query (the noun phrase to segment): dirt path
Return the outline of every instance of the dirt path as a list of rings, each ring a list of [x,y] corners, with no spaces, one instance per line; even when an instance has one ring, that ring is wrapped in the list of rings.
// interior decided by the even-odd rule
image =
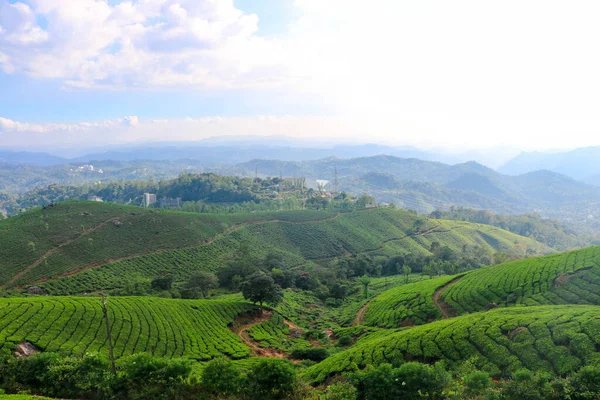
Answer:
[[[353,326],[357,326],[361,325],[364,320],[366,312],[367,309],[370,303],[373,299],[370,299],[365,305],[360,308],[355,317],[353,321]]]
[[[45,259],[51,255],[56,251],[61,248],[70,244],[76,240],[87,235],[108,224],[117,220],[122,217],[114,217],[105,221],[94,227],[86,229],[82,233],[77,236],[62,243],[52,248],[45,253],[34,262],[18,273],[1,287],[5,288],[11,285],[15,282],[25,274],[40,264]]]
[[[267,357],[272,358],[287,358],[287,356],[282,352],[272,348],[264,348],[259,346],[258,343],[251,338],[248,332],[251,328],[270,319],[272,315],[272,311],[264,311],[262,315],[252,317],[252,321],[245,324],[238,325],[234,324],[232,330],[240,339],[243,343],[251,349],[253,356]],[[302,329],[288,320],[284,320],[284,323],[288,325],[292,329]],[[245,315],[237,318],[246,318],[249,316]]]
[[[457,316],[459,314],[453,308],[442,299],[442,295],[449,286],[455,283],[464,276],[460,276],[453,279],[452,280],[436,290],[432,297],[434,304],[439,311],[442,315],[442,319],[445,319]]]

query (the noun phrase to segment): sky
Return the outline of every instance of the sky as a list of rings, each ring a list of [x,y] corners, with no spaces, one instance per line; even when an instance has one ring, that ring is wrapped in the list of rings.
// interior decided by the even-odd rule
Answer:
[[[600,39],[600,3],[594,1],[508,0],[502,2],[474,1],[331,0],[0,0],[0,148],[23,149],[45,149],[130,143],[141,141],[187,141],[225,135],[289,136],[317,142],[324,139],[355,143],[374,143],[457,150],[501,148],[524,150],[553,150],[600,145],[600,54],[597,50]]]

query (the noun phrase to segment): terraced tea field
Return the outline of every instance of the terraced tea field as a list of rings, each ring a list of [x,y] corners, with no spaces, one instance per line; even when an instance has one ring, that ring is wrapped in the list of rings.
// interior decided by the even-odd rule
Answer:
[[[212,242],[217,238],[250,224],[272,221],[284,221],[290,223],[300,223],[313,220],[323,220],[335,217],[334,213],[323,211],[312,211],[222,215],[186,213],[147,209],[104,203],[68,201],[45,210],[37,209],[0,222],[0,275],[0,284],[9,287],[29,284],[65,274],[71,274],[116,260],[133,258],[142,255],[189,248]]]
[[[600,247],[592,247],[584,249],[543,257],[526,259],[505,264],[493,266],[471,272],[455,283],[449,286],[442,296],[442,299],[460,313],[480,311],[493,302],[501,306],[556,304],[600,304],[600,299],[597,295],[598,283],[597,276],[600,270]]]
[[[428,279],[394,288],[384,292],[372,300],[366,309],[363,324],[376,327],[392,328],[396,328],[400,326],[421,325],[442,318],[442,314],[434,303],[433,298],[435,291],[453,280],[455,276],[444,276],[433,279]]]
[[[406,361],[414,360],[430,363],[444,359],[452,365],[473,359],[477,366],[497,377],[506,377],[512,372],[523,367],[537,371],[544,371],[563,376],[573,372],[583,365],[600,361],[600,307],[590,306],[537,306],[531,307],[500,309],[439,321],[416,327],[377,332],[359,341],[350,349],[334,355],[304,372],[304,376],[312,382],[321,382],[334,374],[362,367],[384,363],[400,364]]]
[[[400,252],[428,253],[432,242],[436,241],[459,252],[465,245],[478,246],[491,251],[508,251],[518,244],[531,251],[545,254],[552,250],[534,241],[493,227],[454,221],[428,220],[417,232],[412,229],[418,216],[407,212],[383,208],[340,214],[312,211],[219,215],[168,212],[111,205],[65,202],[52,209],[33,211],[0,223],[0,233],[18,230],[17,239],[9,241],[13,247],[0,244],[0,282],[6,287],[21,287],[39,283],[51,294],[68,295],[122,287],[134,277],[152,278],[164,271],[169,271],[179,283],[198,270],[215,271],[224,266],[228,257],[243,244],[248,245],[257,257],[263,257],[271,251],[281,254],[287,267],[300,265],[312,260],[326,260],[353,254],[396,254]],[[46,224],[59,226],[71,234],[55,238]],[[91,213],[96,225],[82,222],[88,217]],[[14,248],[26,256],[16,257]],[[119,227],[114,226],[114,221],[120,221]]]
[[[143,297],[133,298],[111,297],[108,303],[112,334],[116,357],[144,352],[163,357],[183,357],[200,360],[207,360],[220,356],[228,356],[232,358],[244,358],[251,352],[227,327],[237,315],[256,308],[247,303],[235,302],[161,299]],[[0,351],[9,353],[14,345],[26,341],[31,342],[40,350],[71,355],[82,355],[88,352],[107,352],[107,339],[100,298],[69,297],[47,298],[26,298],[0,299]]]

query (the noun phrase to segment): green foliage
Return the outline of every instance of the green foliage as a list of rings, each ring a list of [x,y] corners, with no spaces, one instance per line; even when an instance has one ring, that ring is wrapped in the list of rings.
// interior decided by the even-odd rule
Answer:
[[[470,272],[449,287],[443,294],[442,299],[460,313],[484,310],[492,302],[504,306],[552,304],[600,304],[600,297],[596,294],[600,283],[598,276],[600,272],[600,247],[591,247],[585,249],[543,257],[531,258],[493,266]]]
[[[193,295],[191,298],[196,298],[199,292],[203,298],[206,298],[210,289],[218,287],[219,281],[216,275],[202,271],[198,271],[191,276],[185,286],[185,289],[189,290]]]
[[[468,359],[473,359],[476,367],[496,377],[506,376],[522,368],[562,375],[574,373],[582,366],[597,363],[600,357],[595,350],[600,341],[600,308],[593,306],[572,306],[548,306],[499,309],[439,321],[407,329],[374,333],[359,341],[349,349],[333,355],[322,362],[307,369],[303,374],[308,380],[319,382],[334,374],[352,370],[354,366],[361,367],[389,362],[400,365],[406,359],[427,362],[444,361],[456,366]]]
[[[249,349],[226,327],[238,314],[251,310],[252,306],[246,303],[221,301],[188,301],[152,298],[129,298],[111,297],[108,302],[109,318],[111,322],[115,356],[121,357],[143,352],[162,357],[184,357],[200,360],[207,360],[225,355],[234,358],[243,358],[249,354]],[[37,297],[22,299],[0,299],[0,336],[3,344],[0,351],[5,354],[9,353],[15,344],[28,341],[44,352],[58,352],[62,354],[80,356],[90,352],[107,354],[106,332],[99,297],[65,297],[59,298]]]
[[[0,377],[4,388],[11,392],[26,391],[61,398],[112,399],[162,399],[166,400],[191,398],[191,387],[186,382],[190,375],[192,369],[189,361],[174,359],[169,360],[153,357],[147,354],[139,354],[119,360],[116,376],[112,373],[107,362],[95,355],[88,354],[81,358],[63,357],[50,353],[10,361],[0,364]]]
[[[600,397],[600,368],[597,366],[588,365],[583,367],[575,374],[571,377],[570,381],[572,388],[572,398],[577,400],[592,399],[596,399]]]
[[[290,329],[281,315],[273,315],[270,319],[252,327],[252,328],[247,331],[251,338],[257,342],[262,347],[274,348],[278,350],[287,351],[297,348],[305,348],[311,346],[310,342],[294,335],[290,335]]]
[[[338,342],[337,344],[340,346],[345,347],[349,346],[353,344],[353,340],[351,336],[348,336],[347,335],[339,337]]]
[[[231,361],[225,358],[217,358],[208,363],[203,372],[201,381],[204,388],[210,393],[217,396],[230,396],[238,393],[242,384],[242,377],[241,373],[237,367],[235,367]]]
[[[245,392],[251,399],[282,399],[290,396],[294,391],[296,387],[297,381],[295,369],[290,362],[270,359],[263,359],[257,364],[251,367],[246,379]]]
[[[433,279],[429,279],[400,286],[384,292],[371,301],[365,313],[364,325],[392,328],[415,324],[425,324],[433,320],[439,319],[441,316],[432,299],[434,292],[438,289],[454,279],[456,277],[450,276],[444,276]]]
[[[471,395],[475,395],[480,394],[490,387],[492,383],[492,379],[488,373],[483,371],[474,371],[465,376],[464,381],[466,387],[467,393]]]
[[[325,359],[329,356],[328,350],[322,347],[315,348],[308,348],[296,349],[292,351],[291,356],[292,358],[300,360],[311,360],[317,362],[323,361]]]
[[[347,382],[337,382],[328,386],[322,398],[324,400],[356,400],[358,396],[358,392],[354,386]]]
[[[541,217],[539,214],[513,215],[503,215],[484,210],[478,210],[459,207],[451,207],[448,211],[438,210],[431,213],[430,217],[440,219],[460,220],[464,221],[495,226],[525,237],[530,237],[538,241],[558,250],[568,250],[576,247],[592,245],[590,238],[578,234],[574,230],[563,225],[559,221]]]
[[[151,281],[166,271],[170,273],[176,286],[185,282],[197,271],[217,272],[229,265],[242,243],[249,247],[251,260],[263,260],[270,254],[279,255],[278,268],[284,270],[307,262],[345,256],[349,252],[356,254],[387,255],[411,252],[428,255],[431,241],[437,241],[460,253],[464,246],[478,246],[488,251],[509,250],[518,243],[533,251],[549,250],[533,241],[498,229],[451,221],[426,222],[427,233],[414,236],[406,235],[417,217],[411,213],[385,208],[373,209],[336,215],[329,212],[298,211],[246,214],[198,214],[162,211],[104,203],[70,201],[45,210],[37,209],[0,222],[0,266],[0,284],[13,281],[9,286],[38,284],[50,293],[63,295],[121,288],[135,275]],[[113,226],[113,219],[121,222],[120,229]],[[35,242],[35,252],[27,245]]]
[[[410,362],[395,368],[390,364],[383,363],[376,367],[370,366],[363,370],[350,375],[350,380],[356,387],[358,391],[358,399],[370,400],[379,399],[416,399],[424,397],[441,399],[443,390],[450,379],[449,374],[439,366],[431,366],[414,362]]]
[[[275,306],[280,303],[283,297],[283,293],[280,287],[276,285],[272,277],[259,270],[258,272],[251,274],[242,285],[242,291],[244,298],[260,305],[261,311],[265,302]]]

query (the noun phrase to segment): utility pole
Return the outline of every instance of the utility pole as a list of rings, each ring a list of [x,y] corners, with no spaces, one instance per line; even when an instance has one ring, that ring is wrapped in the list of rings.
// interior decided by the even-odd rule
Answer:
[[[338,176],[337,164],[335,164],[334,169],[334,194],[337,195],[338,193],[338,189],[339,185]]]
[[[255,181],[258,181],[258,168],[259,167],[255,166]]]
[[[117,374],[115,361],[111,333],[110,325],[108,316],[107,305],[107,296],[106,298],[103,292],[101,295],[102,307],[103,312],[106,326],[106,330],[108,342],[109,354],[113,374],[115,375]]]

